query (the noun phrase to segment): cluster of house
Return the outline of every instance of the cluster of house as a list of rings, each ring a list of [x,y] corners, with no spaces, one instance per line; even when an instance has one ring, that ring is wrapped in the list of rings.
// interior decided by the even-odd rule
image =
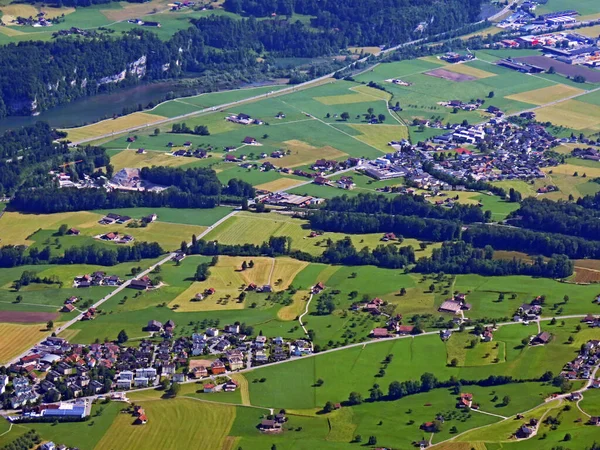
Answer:
[[[564,27],[577,22],[577,16],[580,14],[575,10],[562,10],[540,15],[534,13],[539,3],[546,3],[541,1],[528,0],[517,6],[514,12],[497,24],[498,28],[527,32],[550,29],[559,26]]]
[[[546,177],[541,167],[555,166],[560,162],[544,152],[558,145],[560,141],[547,133],[542,126],[530,123],[523,127],[494,118],[484,125],[473,127],[455,126],[449,133],[434,137],[431,143],[420,143],[412,145],[406,141],[394,141],[387,144],[396,151],[362,164],[357,168],[374,179],[383,180],[402,177],[413,186],[424,189],[436,191],[460,188],[441,181],[423,170],[423,165],[428,162],[433,164],[435,170],[459,179],[469,177],[483,181],[495,181],[515,179],[529,179]],[[490,151],[483,153],[476,153],[460,145],[474,143],[485,147]]]
[[[470,61],[476,57],[473,53],[469,52],[462,54],[454,52],[448,52],[438,58],[447,62],[453,64]]]
[[[261,420],[260,424],[258,425],[258,429],[263,432],[271,434],[274,433],[278,433],[283,430],[283,426],[288,420],[284,412],[280,412],[280,413],[266,418]]]
[[[53,441],[49,441],[44,443],[39,446],[39,450],[77,450],[77,449],[69,447],[63,444],[59,444],[59,445],[55,444]]]
[[[518,322],[522,321],[527,322],[531,320],[537,320],[541,316],[542,312],[542,306],[545,300],[543,296],[538,296],[528,303],[523,303],[517,310],[513,317],[513,321]]]
[[[108,275],[104,272],[100,271],[96,271],[91,274],[79,275],[75,277],[73,283],[73,287],[78,288],[86,288],[94,286],[117,286],[123,283],[123,282],[118,276],[114,275]]]
[[[171,4],[171,11],[178,11],[183,9],[190,8],[194,7],[197,3],[193,1],[185,1],[181,2],[177,1]]]
[[[475,102],[464,102],[460,100],[453,100],[438,102],[439,105],[450,108],[456,108],[460,110],[469,111],[473,111],[479,109],[486,101],[482,99],[475,99]],[[441,122],[436,122],[433,127],[427,120],[427,123],[423,123],[424,126],[428,126],[434,128],[441,128],[442,126]],[[421,125],[421,123],[417,123],[416,125]]]
[[[133,236],[126,234],[121,234],[118,232],[109,232],[104,234],[98,235],[96,238],[103,241],[107,241],[116,243],[121,244],[128,244],[133,242],[135,238]]]
[[[317,205],[323,202],[322,198],[292,194],[284,192],[277,193],[267,193],[259,197],[259,202],[266,204],[279,206],[299,208],[307,207],[313,205]]]
[[[160,342],[144,339],[135,347],[125,347],[111,342],[86,345],[69,343],[66,339],[52,336],[35,346],[17,362],[8,366],[7,375],[0,375],[0,394],[5,394],[10,408],[16,409],[37,403],[40,398],[47,403],[53,403],[120,390],[156,386],[162,377],[180,383],[193,379],[213,378],[203,387],[206,392],[230,391],[237,389],[237,384],[231,380],[215,385],[214,377],[249,367],[313,354],[312,342],[304,339],[287,341],[280,337],[270,338],[260,335],[253,339],[243,334],[240,324],[227,325],[221,330],[209,327],[204,333],[195,333],[190,337],[173,338],[175,324],[171,319],[164,324],[152,319],[144,330],[159,334],[163,338]],[[50,407],[43,410],[66,410],[70,406]],[[205,360],[197,359],[203,355],[214,355],[217,359]],[[61,414],[56,412],[42,412],[38,410],[35,414]]]
[[[577,356],[571,361],[565,364],[561,373],[562,376],[570,380],[579,379],[584,379],[588,380],[591,378],[594,368],[600,361],[600,340],[590,340],[582,346]],[[591,387],[596,388],[600,388],[600,379],[598,380],[593,380]]]
[[[59,311],[62,312],[68,313],[73,311],[76,309],[75,305],[77,302],[81,300],[81,298],[76,296],[71,296],[65,300],[63,305],[60,309]]]
[[[46,18],[46,12],[40,12],[35,16],[23,17],[19,16],[12,20],[11,23],[21,26],[44,27],[49,27],[53,25],[52,20]]]
[[[206,150],[202,148],[199,148],[194,150],[190,149],[182,149],[176,150],[172,152],[172,156],[181,157],[194,157],[199,159],[203,159],[209,156]],[[183,145],[187,146],[188,142],[191,146],[191,142],[188,141]]]
[[[439,312],[454,314],[455,315],[460,313],[463,311],[467,311],[471,309],[472,305],[466,302],[466,294],[462,293],[457,293],[451,298],[447,299],[442,303],[438,309]]]
[[[242,113],[231,115],[226,117],[226,120],[235,123],[245,125],[261,125],[264,123],[262,120],[253,118],[249,115]]]
[[[107,214],[101,219],[100,219],[98,223],[102,225],[121,224],[125,224],[132,220],[131,216],[116,214],[118,213],[111,213],[113,212]]]
[[[572,155],[579,158],[589,160],[600,162],[600,150],[593,148],[589,147],[587,148],[576,148],[572,151]]]
[[[144,21],[138,18],[132,18],[134,19],[129,19],[127,22],[134,25],[150,27],[161,27],[161,26],[160,22],[154,21]]]

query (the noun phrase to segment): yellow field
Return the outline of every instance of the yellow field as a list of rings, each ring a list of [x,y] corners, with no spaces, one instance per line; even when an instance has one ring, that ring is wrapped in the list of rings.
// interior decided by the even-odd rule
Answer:
[[[210,403],[184,398],[180,399],[135,401],[143,406],[148,417],[148,423],[144,425],[133,425],[134,419],[130,414],[119,414],[95,448],[97,450],[112,450],[118,448],[125,448],[129,450],[146,450],[152,448],[163,448],[187,450],[191,448],[206,449],[221,449],[230,430],[236,415],[236,407],[220,404]]]
[[[347,153],[341,151],[331,146],[317,147],[311,145],[305,142],[298,140],[290,140],[282,142],[282,148],[291,151],[291,154],[283,157],[284,158],[267,158],[266,160],[278,166],[292,168],[308,164],[313,162],[317,159],[323,158],[330,159],[338,159],[347,156]]]
[[[66,224],[70,227],[78,228],[83,236],[93,236],[116,231],[122,234],[131,234],[137,241],[159,242],[165,250],[178,248],[182,240],[191,238],[192,234],[199,234],[207,227],[161,222],[155,222],[144,228],[129,228],[125,225],[114,224],[109,226],[100,225],[98,222],[103,216],[99,214],[87,212],[74,212],[40,215],[7,212],[0,219],[0,242],[4,245],[10,244],[17,245],[28,245],[34,243],[26,238],[41,228],[48,230],[58,229],[59,225]]]
[[[277,317],[281,320],[286,321],[290,321],[294,320],[305,311],[307,301],[310,295],[309,291],[297,291],[293,296],[293,303],[290,305],[282,307],[277,313]]]
[[[142,127],[156,122],[165,119],[164,117],[141,112],[135,112],[135,113],[113,119],[106,120],[93,124],[76,128],[64,129],[68,134],[68,139],[73,142],[77,142],[81,140],[95,137],[110,133],[114,133],[121,132],[128,129],[136,127]]]
[[[31,5],[25,4],[9,4],[0,8],[3,14],[2,18],[2,22],[8,25],[17,17],[34,17],[39,13],[38,9]]]
[[[3,336],[0,340],[0,364],[4,364],[28,349],[46,336],[50,334],[45,328],[45,324],[26,324],[0,323],[0,336]]]
[[[600,131],[600,106],[586,103],[575,100],[569,100],[553,105],[536,110],[536,120],[540,122],[550,122],[555,125],[559,125],[577,130],[581,130],[588,129],[592,131]]]
[[[133,18],[144,16],[149,14],[156,10],[161,11],[167,9],[169,1],[167,0],[153,0],[146,3],[133,3],[121,2],[122,9],[109,9],[100,11],[110,20],[117,21],[121,21]]]
[[[39,9],[32,5],[24,4],[11,4],[0,7],[0,11],[3,13],[2,22],[7,25],[18,26],[18,25],[10,23],[18,17],[35,17],[40,12],[45,12],[48,19],[50,19],[61,16],[62,14],[67,15],[76,12],[74,8],[63,7],[59,8],[44,6],[40,7]],[[19,31],[18,34],[22,34]],[[9,35],[11,34],[5,33],[5,34]]]
[[[240,390],[242,405],[251,406],[249,389],[248,385],[248,381],[244,375],[240,373],[241,374],[234,374],[230,377],[237,382]]]
[[[408,128],[400,124],[394,125],[381,125],[359,124],[350,124],[348,125],[360,132],[362,135],[355,136],[357,139],[370,145],[384,152],[387,152],[389,148],[387,144],[393,140],[399,141],[399,140],[408,138]]]
[[[579,94],[584,92],[583,90],[562,84],[557,84],[552,86],[547,87],[508,96],[506,98],[513,100],[536,105],[541,105],[560,100],[564,98]]]
[[[546,172],[552,171],[553,174],[562,174],[571,176],[577,171],[579,175],[579,179],[584,173],[587,175],[587,178],[594,178],[600,176],[600,164],[596,167],[588,167],[571,164],[562,164],[555,167],[544,168],[543,170]],[[574,180],[577,180],[577,177],[574,177]]]
[[[348,47],[348,50],[353,53],[360,54],[361,52],[367,54],[378,54],[381,50],[380,48],[375,46],[370,46],[372,47],[366,46],[368,47]]]
[[[44,226],[45,229],[57,229],[61,224],[66,223],[73,227],[81,227],[82,224],[89,223],[96,223],[101,217],[100,215],[87,212],[72,212],[42,215],[30,214],[24,214],[13,212],[6,212],[0,219],[0,242],[4,245],[29,245],[35,243],[26,238]]]
[[[391,99],[391,95],[388,92],[366,86],[361,85],[353,88],[350,90],[357,92],[372,96],[381,100],[388,101]]]
[[[471,33],[460,37],[462,40],[466,40],[472,37],[477,36],[486,36],[490,34],[494,35],[499,33],[503,30],[502,29],[495,26],[491,26],[482,30]]]
[[[479,69],[468,65],[463,63],[464,64],[450,64],[444,67],[444,69],[457,73],[471,76],[480,79],[496,76],[496,74]]]
[[[135,168],[150,167],[154,165],[159,166],[177,167],[195,161],[194,159],[183,157],[175,157],[169,154],[163,152],[149,151],[144,154],[137,154],[135,149],[126,149],[112,157],[111,158],[111,164],[113,165],[116,172],[123,168]]]
[[[482,194],[479,192],[455,191],[457,192],[452,192],[447,194],[451,198],[459,197],[458,202],[464,204],[478,204],[479,201],[475,198],[480,196]],[[449,197],[435,197],[427,197],[427,201],[434,203],[437,201],[443,200]]]
[[[433,55],[429,55],[431,56],[427,56],[418,58],[417,59],[425,61],[444,66],[449,65],[449,63]]]
[[[367,103],[373,101],[373,96],[361,93],[356,93],[354,94],[350,94],[330,96],[314,97],[314,100],[316,100],[323,104],[330,106],[336,105],[358,103]]]
[[[256,188],[272,192],[276,192],[284,189],[288,189],[304,182],[301,180],[289,178],[281,178],[276,180],[255,186]]]
[[[274,291],[280,291],[286,289],[292,282],[295,277],[308,263],[288,258],[268,258],[260,257],[254,258],[221,256],[217,265],[210,268],[211,274],[208,280],[201,282],[195,282],[186,290],[172,301],[170,306],[179,305],[178,312],[244,309],[246,302],[238,303],[237,298],[242,291],[241,286],[252,283],[259,285],[271,284]],[[201,293],[210,288],[214,288],[216,293],[200,301],[191,301],[197,293]],[[242,262],[251,260],[254,262],[254,267],[245,271],[241,271]],[[230,298],[226,299],[227,294]]]

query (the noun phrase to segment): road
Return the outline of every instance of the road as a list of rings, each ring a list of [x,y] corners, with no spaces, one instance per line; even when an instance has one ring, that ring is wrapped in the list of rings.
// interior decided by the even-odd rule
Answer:
[[[312,291],[306,304],[306,305],[304,313],[301,314],[298,319],[299,323],[303,330],[306,336],[308,336],[308,332],[302,320],[303,317],[308,314],[309,308],[311,302],[313,297]]]

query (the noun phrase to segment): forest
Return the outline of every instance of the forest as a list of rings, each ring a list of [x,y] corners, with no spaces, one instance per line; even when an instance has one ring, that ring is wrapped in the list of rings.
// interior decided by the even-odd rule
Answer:
[[[311,16],[311,26],[322,31],[333,30],[344,38],[352,45],[383,45],[392,46],[410,40],[443,33],[477,21],[481,10],[481,0],[446,0],[440,1],[430,0],[259,0],[225,0],[224,9],[234,13],[244,13],[255,17],[290,16],[294,13]]]

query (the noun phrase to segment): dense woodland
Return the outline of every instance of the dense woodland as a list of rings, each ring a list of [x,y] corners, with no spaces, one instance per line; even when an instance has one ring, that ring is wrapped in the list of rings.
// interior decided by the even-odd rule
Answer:
[[[353,45],[395,45],[409,40],[442,33],[477,21],[481,8],[481,0],[365,0],[225,0],[224,7],[229,11],[258,17],[283,16],[289,16],[293,13],[312,16],[311,26],[323,31],[333,30]]]
[[[186,170],[167,167],[146,167],[141,170],[141,179],[170,188],[160,192],[134,191],[107,191],[103,189],[87,188],[82,189],[49,187],[34,189],[22,189],[17,191],[10,204],[12,208],[22,212],[39,213],[46,213],[139,207],[207,208],[212,208],[220,204],[229,202],[240,204],[244,198],[254,197],[255,189],[248,183],[234,179],[230,180],[226,186],[222,186],[213,170],[204,168],[191,168]]]
[[[66,248],[62,256],[52,256],[49,246],[42,249],[34,247],[28,249],[24,246],[8,246],[0,247],[0,268],[14,267],[24,265],[51,264],[92,264],[110,266],[129,261],[137,261],[148,258],[155,258],[165,253],[158,243],[136,242],[131,246],[123,246],[112,248],[97,245],[77,246]]]
[[[16,189],[25,188],[50,186],[54,183],[48,175],[48,171],[61,169],[71,175],[72,179],[76,180],[86,175],[101,176],[102,172],[95,173],[96,169],[109,166],[110,159],[103,148],[89,146],[72,150],[65,144],[53,142],[64,135],[51,129],[47,124],[39,122],[35,125],[4,133],[0,139],[0,195],[11,195]]]

